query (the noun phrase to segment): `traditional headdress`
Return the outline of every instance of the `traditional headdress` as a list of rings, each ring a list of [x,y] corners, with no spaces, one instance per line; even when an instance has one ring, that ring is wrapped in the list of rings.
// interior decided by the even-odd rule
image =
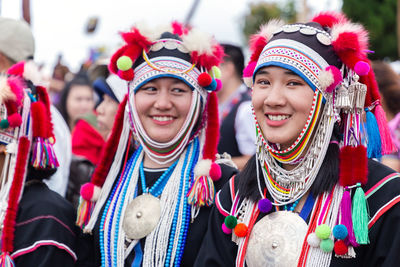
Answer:
[[[26,175],[27,168],[31,168],[39,170],[53,170],[59,166],[53,148],[54,138],[50,112],[50,102],[45,88],[40,86],[34,86],[31,80],[34,80],[34,72],[33,62],[26,63],[21,61],[8,70],[7,74],[0,74],[0,144],[5,147],[5,159],[1,175],[0,201],[4,206],[1,207],[0,219],[2,226],[2,254],[0,258],[0,266],[13,266],[10,254],[13,250],[13,246],[15,227],[15,222],[17,214],[19,202],[22,196]]]
[[[223,56],[223,49],[212,37],[195,29],[189,29],[176,22],[167,27],[156,29],[150,29],[144,25],[137,25],[128,32],[120,33],[126,44],[113,55],[109,67],[110,71],[128,82],[128,95],[121,103],[111,135],[104,150],[102,158],[92,177],[91,182],[83,186],[81,192],[83,199],[81,203],[78,221],[79,226],[86,225],[85,230],[90,231],[105,200],[102,198],[107,197],[121,167],[122,156],[126,150],[131,129],[140,149],[149,157],[154,161],[160,163],[167,163],[179,160],[174,173],[179,169],[181,173],[176,173],[182,180],[194,170],[194,176],[188,182],[184,201],[189,203],[192,207],[192,218],[196,217],[201,206],[213,204],[214,192],[213,182],[221,177],[219,165],[215,163],[219,134],[217,97],[215,91],[221,87],[219,65]],[[182,128],[174,139],[166,143],[158,143],[150,138],[143,127],[136,110],[135,99],[135,93],[143,85],[155,79],[164,77],[170,77],[178,79],[187,84],[193,91],[190,109]],[[135,177],[136,166],[132,171]],[[190,157],[185,160],[185,154]],[[140,166],[140,161],[135,163]],[[94,201],[96,205],[93,210]]]
[[[305,126],[296,140],[290,147],[284,150],[279,150],[279,145],[273,144],[264,139],[262,131],[256,120],[258,142],[257,163],[261,165],[264,181],[274,201],[274,205],[281,206],[298,201],[312,186],[319,171],[331,141],[334,125],[340,124],[340,134],[343,138],[340,142],[340,172],[339,185],[333,188],[331,192],[323,194],[316,202],[308,230],[310,237],[309,245],[316,249],[303,246],[301,261],[304,265],[310,253],[314,255],[313,262],[319,262],[318,266],[323,266],[323,262],[328,263],[332,253],[322,253],[332,251],[335,241],[335,251],[337,255],[349,257],[355,256],[351,246],[368,243],[368,218],[364,195],[360,185],[367,183],[367,156],[379,158],[383,154],[391,153],[394,148],[390,137],[377,86],[367,55],[368,36],[366,30],[361,25],[350,22],[344,15],[331,12],[325,12],[314,17],[310,23],[285,25],[280,21],[274,20],[261,27],[260,32],[251,37],[250,46],[252,53],[249,64],[244,71],[245,82],[252,88],[255,75],[261,68],[269,66],[278,66],[292,71],[301,77],[314,91],[314,98],[311,110]],[[259,203],[260,212],[269,212],[272,203],[264,197],[259,181],[260,193],[263,197]],[[285,170],[281,164],[295,164],[295,169]],[[353,188],[357,188],[353,197],[353,209],[349,192]],[[365,131],[362,115],[366,113]],[[317,210],[318,205],[325,205],[324,209]],[[334,238],[330,237],[332,227]],[[341,234],[335,235],[335,229]],[[325,206],[328,200],[330,207]]]

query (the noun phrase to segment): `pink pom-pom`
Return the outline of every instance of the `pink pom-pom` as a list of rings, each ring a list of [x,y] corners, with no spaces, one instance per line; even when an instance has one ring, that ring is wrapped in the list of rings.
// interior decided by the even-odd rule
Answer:
[[[13,128],[20,126],[22,123],[22,119],[20,114],[16,113],[13,114],[7,117],[8,123],[9,121],[9,126]]]
[[[366,62],[362,61],[358,61],[355,65],[354,67],[354,71],[360,76],[363,76],[368,74],[370,70],[370,65]]]
[[[128,81],[132,81],[134,77],[134,73],[133,69],[131,69],[124,71],[118,70],[118,76],[122,79]]]
[[[210,176],[213,181],[218,181],[221,177],[221,169],[219,165],[217,163],[213,162],[211,165],[209,175],[210,173]]]
[[[219,79],[215,79],[215,80],[217,84],[215,91],[219,91],[222,87],[222,81]]]
[[[91,183],[87,183],[83,185],[82,184],[80,191],[80,193],[83,199],[85,199],[87,201],[91,201],[92,198],[94,193],[94,188],[95,186]]]
[[[200,74],[198,78],[198,82],[201,87],[205,87],[210,85],[211,84],[213,80],[211,76],[208,73],[204,72]]]
[[[232,233],[232,229],[231,229],[227,227],[226,227],[225,223],[222,223],[222,231],[226,234],[231,234]]]
[[[326,91],[329,93],[333,92],[333,91],[337,86],[338,84],[342,82],[343,79],[341,71],[336,67],[332,65],[330,65],[324,70],[329,71],[332,73],[334,79],[333,83],[326,88]]]
[[[257,63],[256,61],[253,61],[249,62],[247,66],[244,68],[243,73],[243,77],[245,78],[252,77],[254,73],[255,68]]]
[[[25,63],[26,62],[22,61],[15,64],[8,69],[7,74],[14,75],[22,77],[24,72],[24,67]]]

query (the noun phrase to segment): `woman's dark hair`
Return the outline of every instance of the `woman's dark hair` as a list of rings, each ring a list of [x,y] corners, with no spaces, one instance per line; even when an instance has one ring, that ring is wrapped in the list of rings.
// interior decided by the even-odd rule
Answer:
[[[87,86],[91,87],[91,84],[89,79],[87,75],[83,73],[78,73],[71,81],[67,83],[61,93],[60,99],[58,105],[56,106],[59,111],[64,119],[68,126],[70,126],[69,122],[70,118],[67,112],[66,103],[71,90],[74,86]]]
[[[331,142],[328,147],[326,154],[316,178],[310,189],[311,194],[315,197],[324,192],[331,190],[334,185],[338,182],[339,176],[339,147],[338,143],[340,139],[339,124],[335,124],[334,130],[331,138]],[[238,183],[237,187],[243,198],[248,198],[253,201],[257,201],[261,198],[258,188],[257,178],[256,161],[255,154],[246,164],[242,171],[237,176]],[[265,184],[262,178],[261,166],[259,165],[261,187],[265,189]]]
[[[225,56],[224,55],[224,60],[225,62],[229,61],[233,63],[234,65],[236,74],[239,79],[241,79],[243,74],[244,64],[244,56],[241,48],[238,46],[233,45],[229,44],[221,44],[224,50]]]

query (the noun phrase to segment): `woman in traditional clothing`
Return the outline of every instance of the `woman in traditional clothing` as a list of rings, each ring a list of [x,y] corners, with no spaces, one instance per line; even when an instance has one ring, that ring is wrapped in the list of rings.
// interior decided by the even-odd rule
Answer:
[[[110,70],[128,82],[128,94],[119,107],[114,126],[101,160],[93,175],[91,182],[83,186],[81,191],[82,199],[79,212],[78,222],[90,235],[86,236],[88,250],[83,250],[82,265],[97,266],[192,266],[194,262],[207,227],[207,220],[214,197],[213,179],[217,190],[234,174],[235,170],[227,165],[215,163],[218,140],[218,108],[215,90],[220,86],[218,65],[223,55],[222,49],[216,41],[210,36],[195,29],[187,29],[178,23],[172,23],[166,27],[154,30],[138,25],[121,35],[127,43],[112,56]]]
[[[0,266],[16,266],[20,267],[29,266],[75,266],[77,258],[76,253],[76,243],[79,233],[79,229],[75,224],[75,211],[71,204],[57,193],[49,189],[43,181],[49,179],[56,171],[59,165],[53,147],[55,141],[50,113],[50,102],[45,87],[35,86],[32,82],[38,72],[32,63],[19,62],[8,69],[7,73],[0,73],[0,175],[0,203],[1,247]]]
[[[382,153],[390,153],[393,148],[385,121],[375,80],[367,55],[367,33],[361,25],[351,23],[344,15],[327,12],[316,16],[310,23],[286,25],[278,21],[272,21],[262,27],[260,32],[251,38],[252,56],[244,74],[252,89],[252,101],[257,132],[257,152],[241,173],[231,179],[216,196],[216,203],[210,215],[208,230],[197,259],[196,266],[399,266],[400,233],[397,229],[400,219],[400,179],[396,172],[369,158],[379,158]]]

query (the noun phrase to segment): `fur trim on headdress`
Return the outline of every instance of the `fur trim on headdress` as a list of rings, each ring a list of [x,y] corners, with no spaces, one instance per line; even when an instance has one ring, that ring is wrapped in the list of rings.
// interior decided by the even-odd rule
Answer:
[[[326,11],[320,13],[313,18],[312,19],[311,21],[319,23],[321,26],[330,28],[335,24],[344,23],[348,21],[348,20],[344,14],[333,11]]]
[[[188,33],[190,29],[186,27],[186,26],[181,23],[177,21],[173,21],[171,25],[172,29],[172,33],[180,36],[184,35]]]
[[[266,44],[272,37],[275,31],[276,31],[281,28],[284,24],[283,20],[273,19],[266,24],[261,26],[259,32],[255,34],[250,37],[249,46],[252,53],[250,60],[251,61],[257,61],[257,60]]]
[[[3,103],[8,100],[12,100],[14,101],[16,100],[16,96],[13,93],[8,83],[8,80],[6,76],[5,75],[1,75],[3,76],[0,76],[0,103]]]
[[[222,59],[224,55],[224,51],[222,47],[214,40],[212,36],[199,30],[195,29],[191,29],[187,34],[182,36],[182,39],[185,47],[191,52],[192,62],[195,63],[201,67],[205,67],[208,72],[213,66],[218,66]]]

